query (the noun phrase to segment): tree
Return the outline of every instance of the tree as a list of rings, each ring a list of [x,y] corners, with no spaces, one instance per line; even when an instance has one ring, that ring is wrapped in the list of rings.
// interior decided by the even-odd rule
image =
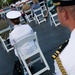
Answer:
[[[15,3],[17,3],[15,2],[19,0],[7,0],[9,4]]]
[[[8,4],[8,6],[13,3],[17,3],[15,2],[19,0],[0,0],[0,10],[3,6],[7,6]]]
[[[0,10],[2,8],[3,4],[3,0],[0,0]]]
[[[12,0],[7,0],[7,3],[11,4],[12,2]]]

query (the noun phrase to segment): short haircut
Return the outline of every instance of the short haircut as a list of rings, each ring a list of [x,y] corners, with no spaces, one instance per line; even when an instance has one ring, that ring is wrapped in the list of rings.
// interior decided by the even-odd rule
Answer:
[[[71,5],[73,6],[59,6],[59,12],[62,12],[63,9],[68,10],[68,11],[75,21],[75,5]]]
[[[18,18],[14,19],[10,19],[12,23],[13,22],[15,24],[19,24],[20,23],[20,19]]]

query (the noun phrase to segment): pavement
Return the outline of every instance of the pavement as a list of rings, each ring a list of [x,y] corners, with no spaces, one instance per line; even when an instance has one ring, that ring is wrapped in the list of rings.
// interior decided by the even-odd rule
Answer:
[[[67,28],[60,25],[56,27],[55,28],[54,23],[51,27],[49,18],[47,18],[47,21],[40,24],[41,25],[34,23],[36,22],[31,22],[30,25],[33,29],[33,30],[37,32],[38,39],[40,47],[45,57],[50,68],[50,70],[43,73],[40,75],[53,75],[54,71],[54,61],[51,57],[52,55],[56,50],[59,46],[63,44],[65,40],[69,39],[70,35],[70,30]],[[11,51],[8,53],[4,50],[0,42],[0,75],[13,75],[13,71],[14,63],[17,59],[17,58],[14,53],[14,51]],[[35,66],[35,70],[36,69],[39,67],[38,64],[33,65]],[[40,66],[43,66],[40,64],[39,62]]]

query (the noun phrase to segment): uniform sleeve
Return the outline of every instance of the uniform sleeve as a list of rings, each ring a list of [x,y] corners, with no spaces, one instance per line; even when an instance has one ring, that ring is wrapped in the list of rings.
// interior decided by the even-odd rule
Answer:
[[[12,35],[10,33],[9,36],[10,44],[13,46],[15,42]]]
[[[29,28],[31,31],[32,34],[33,32],[33,30],[30,25],[27,24]]]
[[[33,29],[31,27],[31,33],[33,33]]]

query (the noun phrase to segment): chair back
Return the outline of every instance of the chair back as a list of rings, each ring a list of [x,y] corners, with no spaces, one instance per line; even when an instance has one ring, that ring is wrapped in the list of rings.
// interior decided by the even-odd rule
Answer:
[[[34,13],[35,22],[39,24],[47,20],[44,18],[44,14],[42,9],[41,8],[40,6],[39,8],[35,9],[33,9]]]
[[[42,11],[40,7],[36,9],[33,9],[34,13],[37,15],[41,14],[42,12]]]
[[[47,9],[45,3],[45,1],[43,1],[39,2],[39,3],[42,9],[42,11],[46,11]]]
[[[19,46],[20,47],[26,43],[32,41],[34,41],[37,46],[37,42],[38,43],[36,32],[34,32],[34,33],[27,36],[25,36],[17,40],[17,42],[15,42],[14,46],[17,50]]]
[[[56,6],[50,6],[52,7],[48,7],[48,10],[50,18],[50,23],[52,27],[52,21],[56,27],[59,25],[60,25],[60,23],[58,19],[57,14],[55,7]]]
[[[31,9],[24,11],[25,13],[25,17],[27,21],[27,22],[31,23],[29,22],[33,21],[33,15]]]
[[[55,8],[54,4],[53,6],[49,7],[48,8],[49,11],[51,11]]]
[[[31,9],[27,10],[26,9],[25,14],[29,15],[27,14],[30,13],[31,13]]]
[[[20,60],[27,71],[28,73],[28,75],[39,75],[47,70],[51,70],[50,69],[43,54],[39,46],[37,36],[35,31],[34,33],[27,36],[21,38],[16,41],[18,42],[15,42],[14,46],[17,50],[19,60]],[[34,41],[36,46],[36,50],[35,50],[31,53],[27,55],[22,55],[22,54],[19,49],[19,47],[20,47],[26,43],[31,41]],[[32,74],[28,66],[31,66],[35,63],[39,61],[39,60],[43,61],[43,62],[45,65],[45,67],[40,70],[39,71],[34,73],[35,74]],[[39,53],[40,54],[38,58],[36,58],[28,63],[26,61],[27,59],[32,57],[38,54]]]
[[[0,30],[0,34],[1,34],[12,29],[10,27],[9,25],[8,27],[2,30]]]
[[[0,35],[0,40],[5,51],[6,50],[8,52],[14,49],[13,45],[12,47],[9,40],[9,37],[8,37],[5,39],[3,39]],[[9,25],[8,27],[0,31],[0,34],[4,33],[4,32],[12,30],[11,29]]]

